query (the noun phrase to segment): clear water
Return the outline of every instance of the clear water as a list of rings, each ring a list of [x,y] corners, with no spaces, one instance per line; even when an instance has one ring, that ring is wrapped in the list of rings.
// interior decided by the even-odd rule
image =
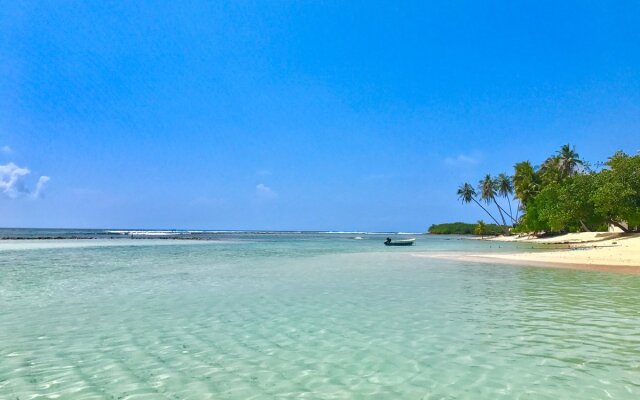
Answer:
[[[351,240],[354,235],[226,233],[209,241],[104,239],[7,241],[0,243],[0,399],[266,399],[285,398],[336,399],[640,399],[640,276],[596,272],[466,263],[414,257],[411,253],[438,251],[513,251],[518,246],[421,236],[414,248],[385,248],[381,243],[385,236],[363,235],[364,240]]]

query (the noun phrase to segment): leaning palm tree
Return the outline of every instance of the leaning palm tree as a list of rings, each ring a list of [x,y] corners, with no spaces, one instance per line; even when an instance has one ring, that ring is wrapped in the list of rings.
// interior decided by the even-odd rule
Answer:
[[[500,215],[503,222],[502,226],[507,226],[506,222],[500,206],[497,202],[496,197],[497,192],[496,189],[496,182],[492,178],[490,174],[487,174],[479,183],[478,190],[479,188],[481,199],[485,201],[486,204],[490,204],[492,201],[497,207]]]
[[[499,223],[494,217],[476,198],[476,192],[472,185],[465,183],[459,187],[457,191],[458,198],[464,203],[469,203],[473,201],[476,204],[485,211],[496,224],[499,225]]]
[[[496,180],[497,190],[499,195],[506,198],[508,200],[509,208],[509,212],[508,214],[514,224],[516,222],[513,217],[513,213],[510,198],[514,191],[514,186],[511,177],[503,173],[498,175]]]
[[[575,147],[571,148],[569,144],[565,144],[561,148],[557,153],[558,166],[562,178],[574,175],[578,172],[578,166],[581,166],[585,163],[579,158],[579,154],[575,151]]]

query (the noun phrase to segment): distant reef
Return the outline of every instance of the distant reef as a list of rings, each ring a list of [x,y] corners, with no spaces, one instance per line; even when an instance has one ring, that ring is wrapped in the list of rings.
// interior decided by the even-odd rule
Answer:
[[[459,222],[452,223],[434,224],[429,227],[428,233],[433,234],[446,234],[469,235],[473,235],[475,231],[477,224]],[[503,233],[503,229],[499,226],[495,224],[486,224],[485,227],[484,235],[498,235]]]

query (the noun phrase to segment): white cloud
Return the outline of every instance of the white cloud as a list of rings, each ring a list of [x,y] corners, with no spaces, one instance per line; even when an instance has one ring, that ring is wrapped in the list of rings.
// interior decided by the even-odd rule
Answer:
[[[7,154],[11,153],[12,151],[11,147],[7,145],[3,145],[5,146],[0,147],[0,152]]]
[[[33,198],[41,198],[43,194],[42,191],[44,185],[49,181],[50,181],[50,177],[48,176],[41,176],[37,182],[35,190],[33,194]]]
[[[25,184],[25,178],[32,172],[27,168],[18,166],[12,162],[4,165],[0,165],[0,194],[12,199],[13,199],[23,196],[27,196],[33,198],[41,198],[43,187],[50,179],[48,176],[41,176],[36,183],[35,191],[32,194]]]
[[[278,197],[277,193],[269,187],[262,183],[256,185],[256,193],[258,197],[265,199],[273,199]]]
[[[471,154],[460,154],[454,157],[446,157],[443,162],[447,165],[460,167],[471,166],[479,164],[482,158],[480,153],[473,153]]]
[[[24,177],[30,174],[30,170],[26,168],[22,168],[11,162],[5,165],[0,165],[0,191],[6,196],[10,198],[15,198],[24,193],[28,193],[28,191],[24,185],[23,178]]]

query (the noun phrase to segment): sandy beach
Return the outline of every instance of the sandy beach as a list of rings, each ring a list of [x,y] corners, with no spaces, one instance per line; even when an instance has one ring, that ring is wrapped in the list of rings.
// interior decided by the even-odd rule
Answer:
[[[549,245],[549,250],[514,253],[474,253],[429,255],[414,254],[421,257],[432,257],[465,261],[484,262],[512,264],[522,264],[538,266],[571,268],[640,273],[640,234],[625,234],[601,232],[587,232],[583,233],[575,233],[540,239],[529,236],[515,236],[491,238],[485,240],[498,241],[515,241],[540,245]]]

